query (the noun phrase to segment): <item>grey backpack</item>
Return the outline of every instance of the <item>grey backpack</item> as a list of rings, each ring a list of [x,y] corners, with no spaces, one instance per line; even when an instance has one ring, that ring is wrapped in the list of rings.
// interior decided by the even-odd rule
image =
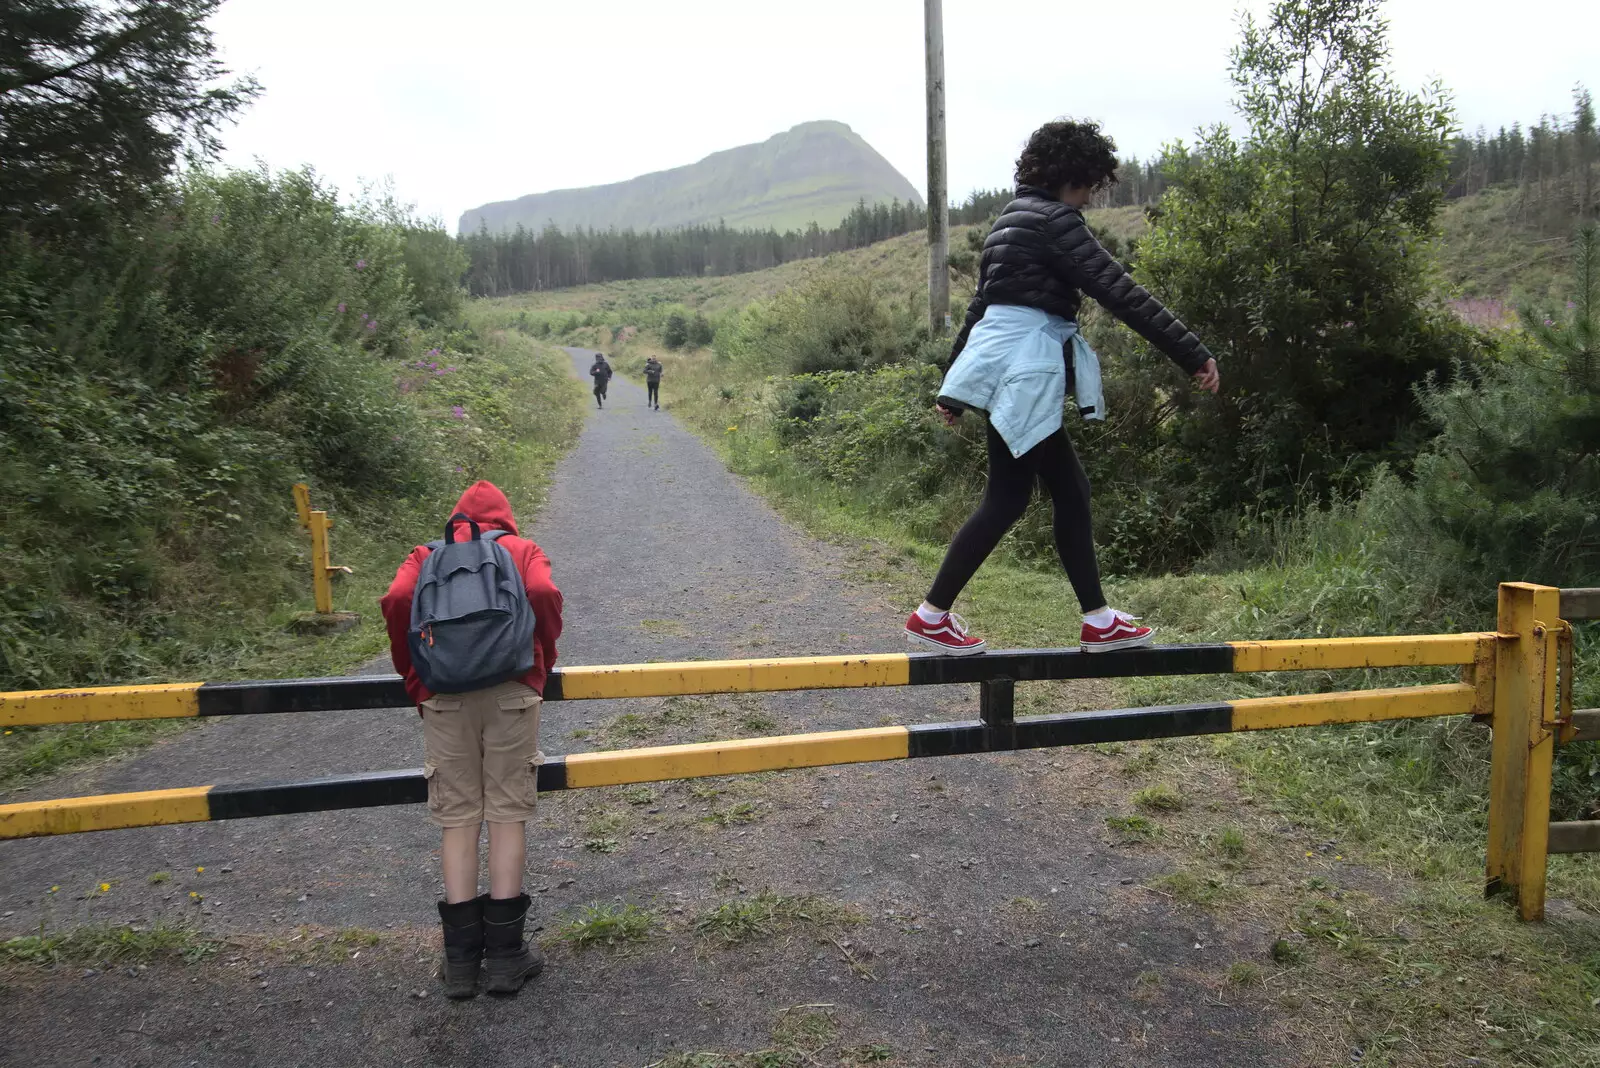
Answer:
[[[506,531],[480,532],[478,524],[460,512],[447,521],[444,540],[428,543],[432,552],[423,562],[413,596],[409,632],[411,659],[422,684],[435,693],[464,693],[517,678],[533,670],[535,615],[527,599],[523,580],[510,552],[496,542]],[[455,541],[453,527],[458,519],[471,524],[471,541]]]

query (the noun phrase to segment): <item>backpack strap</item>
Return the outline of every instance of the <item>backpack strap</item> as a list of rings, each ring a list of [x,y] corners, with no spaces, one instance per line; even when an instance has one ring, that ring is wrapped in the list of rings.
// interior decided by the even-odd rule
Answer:
[[[501,530],[491,530],[481,534],[480,540],[492,542],[506,536],[511,536],[509,532]],[[437,551],[445,546],[446,542],[440,538],[423,544],[431,551]]]
[[[471,540],[481,540],[481,534],[479,524],[463,513],[457,512],[446,522],[444,540],[445,544],[453,544],[455,540],[453,527],[458,520],[467,522],[471,529]]]

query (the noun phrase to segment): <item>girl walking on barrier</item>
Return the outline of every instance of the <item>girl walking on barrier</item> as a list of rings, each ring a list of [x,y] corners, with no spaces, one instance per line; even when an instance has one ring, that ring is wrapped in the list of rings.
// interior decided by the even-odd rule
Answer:
[[[1062,410],[1068,387],[1067,359],[1072,360],[1074,399],[1085,418],[1104,419],[1098,360],[1078,332],[1077,315],[1086,293],[1193,376],[1199,387],[1216,394],[1220,383],[1216,361],[1197,337],[1133,279],[1092,235],[1081,212],[1094,192],[1116,180],[1115,144],[1092,122],[1056,121],[1033,133],[1016,165],[1017,193],[984,242],[978,288],[953,347],[952,362],[937,399],[937,410],[950,426],[970,407],[987,418],[988,483],[981,504],[955,536],[925,601],[908,619],[904,629],[910,642],[960,656],[984,651],[986,647],[949,608],[972,576],[1026,509],[1037,478],[1053,500],[1055,545],[1084,613],[1079,645],[1088,653],[1149,645],[1153,631],[1108,605],[1101,587],[1091,525],[1089,481],[1063,427]]]

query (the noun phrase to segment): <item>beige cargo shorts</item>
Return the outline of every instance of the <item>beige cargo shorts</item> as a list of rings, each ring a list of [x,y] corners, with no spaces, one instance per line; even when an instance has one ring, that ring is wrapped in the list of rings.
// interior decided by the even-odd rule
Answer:
[[[537,774],[544,755],[537,749],[541,698],[533,689],[520,682],[509,682],[467,693],[434,696],[422,704],[425,751],[424,775],[427,781],[430,821],[441,829],[473,825],[481,822],[514,823],[527,821],[535,811]]]

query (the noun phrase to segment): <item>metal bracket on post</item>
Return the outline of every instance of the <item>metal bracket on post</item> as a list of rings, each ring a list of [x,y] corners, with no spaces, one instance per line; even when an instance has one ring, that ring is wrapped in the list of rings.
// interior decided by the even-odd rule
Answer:
[[[1016,734],[1014,716],[1015,681],[1008,678],[1001,678],[980,683],[980,715],[985,727],[986,748],[990,751],[1016,750]]]

